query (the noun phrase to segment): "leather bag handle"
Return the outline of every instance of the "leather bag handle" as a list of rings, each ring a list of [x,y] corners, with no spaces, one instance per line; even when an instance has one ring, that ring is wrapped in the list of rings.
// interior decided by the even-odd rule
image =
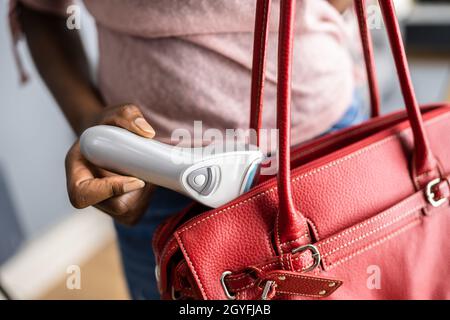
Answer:
[[[271,0],[257,0],[256,15],[254,31],[252,74],[251,99],[250,120],[250,128],[256,131],[257,145],[260,145],[260,130],[262,126],[262,120],[263,100],[265,73],[267,45],[269,30],[268,26],[269,22]],[[362,45],[370,96],[371,105],[371,117],[376,117],[380,115],[380,95],[377,80],[375,64],[371,34],[367,23],[366,0],[356,0],[354,3]]]
[[[380,98],[379,89],[377,81],[375,62],[374,55],[373,44],[371,34],[368,25],[367,21],[366,0],[354,0],[354,6],[357,18],[362,45],[368,83],[370,96],[371,105],[371,118],[378,117],[380,114]]]
[[[279,131],[279,161],[278,184],[279,210],[276,218],[275,233],[275,240],[277,248],[280,254],[290,250],[294,247],[310,242],[309,229],[306,218],[296,210],[292,196],[290,170],[290,129],[291,81],[295,11],[296,0],[280,0],[280,15],[278,57],[277,115],[277,127]],[[393,0],[379,0],[397,70],[403,96],[414,139],[414,155],[413,168],[415,177],[427,176],[431,172],[436,172],[436,161],[430,149],[424,129],[423,121],[415,95],[411,80],[405,52],[395,11]],[[267,0],[259,0],[257,6],[259,10],[263,10],[263,6],[271,3]],[[263,77],[264,63],[257,78]],[[262,96],[260,92],[259,105],[262,106]],[[262,92],[263,86],[258,87],[252,85],[252,89],[257,87]],[[366,50],[371,50],[367,46]]]
[[[279,206],[276,218],[274,234],[276,246],[280,254],[290,250],[290,246],[284,246],[289,244],[298,245],[306,244],[311,242],[307,220],[301,213],[296,210],[292,195],[291,184],[290,157],[290,140],[291,118],[290,114],[291,106],[291,90],[292,68],[294,30],[295,10],[296,0],[280,0],[280,7],[279,35],[278,44],[278,68],[277,91],[277,126],[279,138],[278,143],[278,190]]]
[[[260,144],[260,130],[262,126],[262,116],[264,93],[265,72],[266,62],[267,43],[269,30],[268,26],[269,22],[271,0],[257,0],[256,9],[256,14],[254,32],[253,54],[252,71],[251,96],[250,121],[250,128],[256,131],[257,143],[258,147]]]
[[[414,157],[413,162],[414,178],[421,177],[426,177],[428,178],[437,172],[437,162],[430,148],[424,127],[423,119],[420,110],[416,97],[410,74],[409,68],[400,30],[399,24],[397,19],[393,0],[379,0],[379,4],[382,12],[389,40],[397,71],[402,93],[414,139]]]

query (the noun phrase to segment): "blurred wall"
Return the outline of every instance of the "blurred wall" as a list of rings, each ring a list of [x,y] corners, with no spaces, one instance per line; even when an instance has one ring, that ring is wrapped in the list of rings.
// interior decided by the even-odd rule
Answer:
[[[75,138],[67,123],[37,73],[33,65],[29,54],[23,41],[19,47],[25,67],[30,76],[30,81],[24,85],[19,85],[19,77],[12,53],[8,20],[6,16],[8,4],[6,0],[0,0],[0,91],[1,95],[0,136],[0,165],[9,190],[9,194],[26,238],[34,237],[74,211],[70,205],[66,193],[64,170],[64,159],[66,152]],[[83,13],[81,30],[91,61],[97,61],[95,26],[89,15]]]

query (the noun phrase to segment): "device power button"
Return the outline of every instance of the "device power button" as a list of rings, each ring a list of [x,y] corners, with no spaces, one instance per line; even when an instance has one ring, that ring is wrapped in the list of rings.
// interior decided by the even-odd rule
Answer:
[[[207,180],[207,177],[205,175],[201,174],[200,174],[196,176],[195,176],[193,180],[194,184],[198,186],[203,186]]]
[[[216,171],[214,167],[206,167],[200,168],[195,170],[188,175],[187,180],[190,187],[202,195],[206,196],[210,194],[214,188],[216,181]]]

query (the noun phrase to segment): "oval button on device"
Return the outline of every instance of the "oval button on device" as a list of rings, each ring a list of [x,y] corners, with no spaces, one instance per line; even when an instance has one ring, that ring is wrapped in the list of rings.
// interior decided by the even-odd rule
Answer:
[[[205,167],[197,169],[191,172],[187,177],[187,182],[189,186],[200,194],[204,196],[208,196],[213,190],[217,182],[217,169],[214,165],[210,167]]]
[[[209,172],[207,167],[203,167],[205,168],[200,168],[190,173],[187,180],[189,186],[199,193],[201,193],[205,188],[208,182],[209,176]]]
[[[203,186],[206,181],[206,176],[202,174],[198,174],[200,175],[195,176],[194,181],[194,183],[198,186]]]

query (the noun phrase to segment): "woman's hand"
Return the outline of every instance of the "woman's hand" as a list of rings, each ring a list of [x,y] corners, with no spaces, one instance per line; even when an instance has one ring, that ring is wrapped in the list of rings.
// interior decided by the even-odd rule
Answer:
[[[38,12],[24,5],[20,5],[20,12],[19,19],[34,61],[38,70],[74,131],[78,136],[89,126],[97,124],[107,124],[122,127],[143,137],[152,138],[155,134],[154,130],[144,119],[138,107],[132,105],[104,108],[104,104],[92,78],[87,58],[78,31],[67,29],[65,17]],[[118,175],[95,167],[89,163],[82,157],[78,140],[71,148],[66,157],[66,170],[68,193],[72,204],[77,208],[82,208],[93,205],[109,214],[117,220],[126,224],[134,224],[144,212],[147,207],[153,187],[136,178]]]
[[[144,213],[148,205],[153,188],[154,187],[137,178],[115,174],[94,166],[87,161],[82,155],[80,149],[79,141],[77,140],[67,154],[65,163],[66,167],[67,187],[70,200],[73,206],[80,209],[90,206],[94,206],[107,213],[118,221],[125,224],[130,225],[135,224]],[[101,124],[110,125],[121,127],[141,136],[148,138],[153,138],[156,133],[144,118],[139,108],[133,105],[121,105],[123,106],[105,108],[91,125]]]

